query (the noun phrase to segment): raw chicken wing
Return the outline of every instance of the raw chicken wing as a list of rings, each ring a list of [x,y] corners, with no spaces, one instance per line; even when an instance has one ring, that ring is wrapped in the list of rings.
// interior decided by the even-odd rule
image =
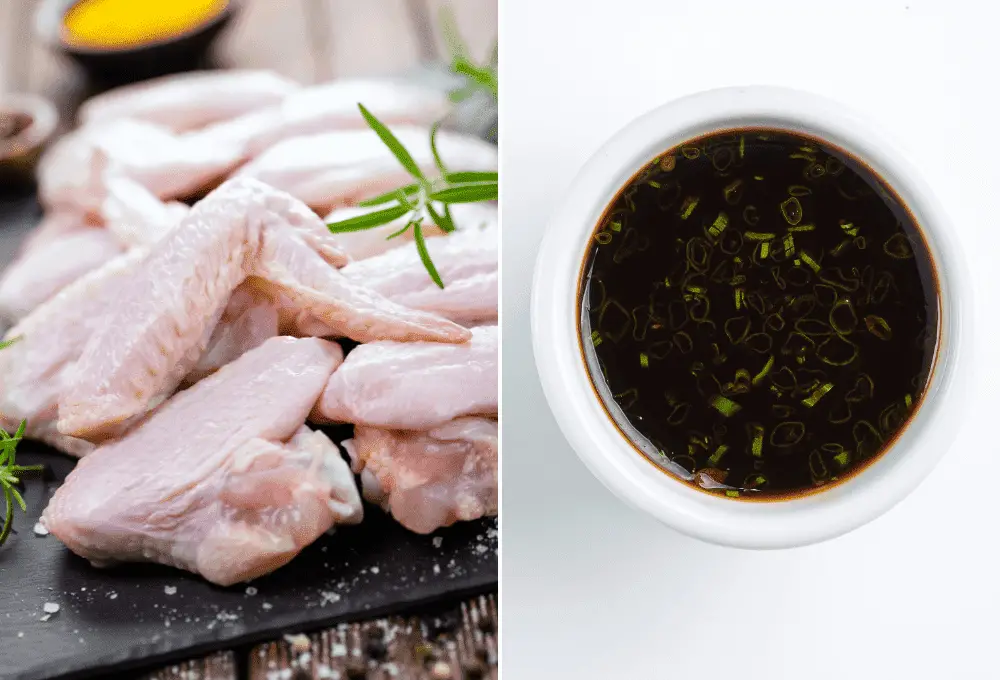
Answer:
[[[244,70],[215,70],[166,76],[114,89],[89,99],[80,106],[79,120],[84,124],[127,118],[161,125],[176,133],[204,127],[209,124],[236,117],[257,109],[277,104],[300,87],[297,83],[270,71]]]
[[[128,177],[143,186],[162,200],[192,196],[213,186],[242,162],[241,150],[234,144],[207,144],[174,134],[165,128],[149,123],[125,119],[85,126],[62,137],[44,156],[39,166],[39,194],[46,208],[61,208],[99,215],[102,204],[107,195],[107,176],[118,175]]]
[[[196,364],[206,348],[233,290],[249,276],[258,276],[313,312],[330,330],[363,342],[381,338],[462,342],[469,337],[469,331],[439,317],[399,306],[359,285],[348,282],[332,264],[343,263],[344,257],[319,218],[291,196],[255,181],[242,178],[229,181],[193,207],[189,214],[158,242],[105,311],[101,328],[90,338],[76,366],[74,379],[60,400],[59,429],[62,433],[96,441],[120,434],[135,419],[165,400]]]
[[[238,175],[255,178],[295,196],[323,214],[336,206],[351,206],[361,200],[396,188],[412,181],[411,177],[376,134],[368,128],[291,138],[277,144],[240,169]],[[474,137],[442,132],[437,137],[438,150],[446,163],[456,170],[494,170],[497,166],[496,147]],[[435,166],[429,145],[429,129],[410,126],[393,127],[394,133],[425,172],[433,174]]]
[[[449,105],[446,95],[439,90],[382,79],[358,79],[337,80],[301,89],[287,97],[277,107],[279,114],[270,127],[260,129],[248,142],[247,151],[253,157],[278,143],[289,138],[348,129],[368,129],[358,107],[360,102],[381,121],[388,125],[409,124],[427,127],[447,113]]]
[[[303,426],[304,417],[343,355],[338,346],[322,339],[274,338],[186,391],[180,392],[122,439],[102,446],[81,461],[52,498],[42,517],[43,524],[75,553],[98,565],[130,561],[153,561],[192,571],[219,585],[230,585],[269,573],[290,561],[300,550],[336,524],[359,523],[363,511],[350,469],[327,436]]]
[[[365,284],[386,297],[404,306],[437,314],[460,323],[495,322],[498,316],[499,241],[496,229],[473,229],[443,237],[427,240],[427,249],[446,288],[439,288],[430,277],[415,247],[407,245],[396,248],[378,256],[351,263],[342,269],[344,276],[352,281]]]
[[[267,283],[251,276],[234,291],[209,341],[206,349],[193,369],[185,376],[184,383],[191,384],[198,381],[279,334],[279,307],[262,290]]]
[[[38,307],[7,333],[5,339],[20,337],[20,341],[0,351],[0,425],[11,432],[21,420],[27,419],[27,436],[44,441],[65,452],[79,456],[88,453],[94,446],[88,442],[59,433],[56,426],[59,399],[70,380],[73,368],[92,334],[107,323],[106,315],[110,300],[114,300],[131,275],[141,267],[146,251],[138,248],[113,260],[84,276]]]
[[[497,326],[472,328],[472,339],[467,343],[456,345],[420,342],[411,343],[377,342],[361,345],[349,353],[342,367],[332,377],[311,416],[313,422],[337,422],[393,429],[427,429],[464,415],[494,415],[498,409],[498,362],[499,336]]]
[[[498,513],[498,430],[496,420],[468,417],[457,419],[426,432],[411,432],[357,426],[354,438],[343,442],[353,461],[354,472],[361,474],[363,493],[366,500],[380,505],[404,526],[415,532],[425,534],[458,521],[467,521]]]
[[[138,182],[123,176],[113,176],[105,179],[106,197],[103,202],[100,211],[106,226],[124,246],[150,245],[156,242],[183,218],[189,210],[188,205],[173,201],[164,203]]]
[[[103,229],[87,227],[65,235],[60,239],[33,248],[5,269],[0,280],[0,314],[7,319],[18,319],[26,315],[40,304],[85,274],[101,266],[121,253],[123,249],[114,235]]]

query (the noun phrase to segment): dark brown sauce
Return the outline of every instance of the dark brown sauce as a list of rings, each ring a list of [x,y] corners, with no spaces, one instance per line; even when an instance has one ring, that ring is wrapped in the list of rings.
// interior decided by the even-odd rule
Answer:
[[[651,161],[625,185],[606,210],[593,236],[580,281],[580,338],[592,383],[621,432],[651,461],[699,489],[741,499],[777,499],[824,489],[857,473],[888,448],[918,407],[932,371],[938,339],[938,296],[933,263],[916,221],[888,185],[862,162],[820,140],[773,129],[742,129],[693,139]]]

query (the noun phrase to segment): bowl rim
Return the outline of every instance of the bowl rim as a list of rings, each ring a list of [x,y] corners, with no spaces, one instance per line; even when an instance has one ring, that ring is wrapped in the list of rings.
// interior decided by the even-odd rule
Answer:
[[[85,56],[126,56],[144,51],[177,43],[204,33],[229,20],[236,10],[236,6],[241,0],[226,0],[225,6],[215,14],[175,35],[124,47],[95,47],[76,45],[67,41],[66,36],[65,18],[73,8],[90,0],[71,0],[58,12],[58,21],[51,36],[61,49],[70,54]]]
[[[748,548],[782,548],[814,543],[851,531],[886,512],[919,485],[949,447],[964,417],[964,399],[970,381],[972,285],[949,218],[921,175],[891,137],[866,118],[838,102],[805,91],[769,86],[742,86],[704,91],[675,100],[639,117],[617,132],[586,162],[550,220],[536,258],[531,304],[531,327],[535,359],[544,394],[566,439],[593,474],[622,500],[684,533],[713,543]],[[921,404],[890,448],[856,476],[823,492],[764,503],[739,502],[698,491],[661,470],[636,451],[607,416],[591,384],[577,337],[577,278],[593,227],[619,189],[649,160],[684,141],[718,130],[754,126],[780,128],[821,138],[863,160],[896,191],[913,214],[928,244],[938,277],[939,336],[935,367]]]
[[[0,111],[25,113],[31,117],[31,123],[17,136],[24,137],[25,147],[12,154],[5,154],[0,147],[0,163],[8,162],[22,157],[42,147],[52,138],[59,124],[59,116],[55,105],[49,100],[41,96],[29,93],[11,93],[0,96]]]

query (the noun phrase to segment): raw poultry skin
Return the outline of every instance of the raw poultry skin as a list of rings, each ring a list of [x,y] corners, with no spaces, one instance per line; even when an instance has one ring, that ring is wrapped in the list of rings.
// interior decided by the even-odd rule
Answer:
[[[39,305],[85,274],[98,268],[122,253],[123,248],[114,235],[104,229],[87,226],[82,226],[59,234],[58,238],[36,242],[7,267],[0,278],[0,315],[9,320],[16,320],[24,317]]]
[[[279,335],[279,306],[261,291],[268,284],[251,276],[236,288],[211,336],[206,349],[195,366],[184,378],[184,384],[192,384],[216,371],[272,337]]]
[[[202,356],[233,290],[249,276],[257,275],[320,318],[331,329],[329,335],[340,334],[362,342],[380,339],[464,342],[470,331],[439,317],[401,307],[364,287],[347,281],[333,265],[346,260],[317,216],[290,196],[253,180],[239,178],[230,180],[192,208],[188,215],[153,246],[140,271],[134,272],[105,311],[102,326],[90,337],[75,367],[73,379],[60,400],[58,430],[64,434],[98,441],[119,435],[130,423],[167,398]]]
[[[388,224],[360,231],[335,234],[337,242],[353,261],[370,258],[400,247],[413,241],[414,235],[412,228],[391,240],[387,237],[403,228],[411,218],[408,214]],[[498,223],[498,215],[495,207],[483,204],[470,203],[451,205],[452,221],[459,232],[471,229],[496,227]],[[324,222],[331,223],[345,220],[385,208],[385,205],[370,208],[348,207],[335,209],[324,218]],[[425,238],[440,236],[444,233],[425,215],[422,219],[422,232]]]
[[[412,343],[378,342],[361,345],[350,352],[343,366],[333,375],[311,415],[311,421],[321,423],[338,422],[392,429],[426,430],[465,415],[495,415],[498,410],[498,369],[499,335],[497,326],[473,328],[470,342],[458,345],[420,342]]]
[[[106,195],[101,206],[100,212],[106,229],[111,232],[120,243],[127,247],[153,244],[180,222],[190,209],[186,204],[173,201],[164,203],[138,182],[123,176],[113,176],[105,179]]]
[[[345,277],[359,284],[363,282],[375,291],[404,306],[436,314],[460,323],[468,324],[495,322],[498,317],[499,264],[499,237],[496,228],[471,228],[445,237],[427,240],[427,249],[446,288],[439,288],[430,277],[415,247],[409,245],[401,246],[377,256],[348,264],[341,270]]]
[[[105,325],[108,301],[114,299],[133,273],[140,268],[147,251],[136,248],[82,277],[41,305],[7,332],[5,339],[20,337],[19,341],[0,352],[0,425],[12,432],[22,420],[27,420],[26,437],[41,440],[71,455],[82,456],[94,448],[90,442],[59,433],[56,426],[59,399],[70,382],[75,364],[89,339],[97,329]]]
[[[39,196],[46,209],[61,208],[99,216],[103,202],[107,195],[106,179],[112,176],[124,176],[140,184],[161,200],[191,197],[210,188],[235,169],[244,160],[239,145],[222,143],[208,144],[170,131],[154,124],[128,119],[119,119],[85,126],[69,133],[55,143],[42,159],[38,168]]]
[[[388,125],[411,124],[421,126],[429,126],[448,112],[449,104],[446,94],[439,90],[382,79],[355,78],[338,80],[303,88],[287,97],[275,107],[276,114],[267,125],[258,125],[254,134],[247,137],[247,153],[252,157],[288,138],[346,129],[367,129],[367,125],[360,113],[358,102],[364,104],[379,120]]]
[[[126,118],[158,124],[176,132],[188,131],[245,114],[254,110],[277,104],[300,88],[299,84],[270,71],[229,69],[170,75],[114,89],[89,99],[80,106],[79,119],[83,124]]]
[[[177,394],[122,439],[103,445],[82,460],[59,488],[43,514],[42,523],[72,551],[98,565],[130,561],[153,561],[192,571],[217,584],[228,585],[258,577],[286,564],[302,549],[334,525],[359,523],[363,511],[351,471],[329,438],[302,425],[308,411],[343,356],[338,346],[322,339],[273,338],[195,386]]]
[[[237,176],[253,177],[291,194],[322,214],[340,206],[351,206],[364,199],[412,182],[412,178],[382,141],[369,128],[290,138],[273,146],[238,171]],[[443,132],[437,136],[438,151],[451,170],[494,170],[497,166],[496,146],[470,136]],[[411,154],[417,164],[428,174],[434,174],[435,166],[429,145],[429,129],[412,126],[391,126],[392,131]]]
[[[458,521],[467,521],[498,513],[498,429],[496,420],[468,417],[457,419],[425,432],[390,430],[356,426],[354,438],[343,442],[353,461],[353,471],[361,474],[363,493],[366,500],[380,505],[404,526],[415,532],[425,534]]]

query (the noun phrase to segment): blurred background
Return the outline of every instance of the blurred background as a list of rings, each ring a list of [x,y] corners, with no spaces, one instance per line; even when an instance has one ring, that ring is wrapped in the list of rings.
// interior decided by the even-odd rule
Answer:
[[[497,3],[493,0],[377,0],[369,3],[350,0],[230,0],[234,16],[213,45],[206,66],[270,68],[308,84],[345,76],[401,74],[448,62],[450,57],[440,22],[442,8],[449,6],[460,34],[473,58],[486,61],[494,46],[497,33]],[[63,110],[81,99],[93,85],[81,77],[81,70],[60,46],[60,19],[73,0],[3,0],[0,4],[0,93],[25,92],[48,96]],[[156,5],[156,0],[131,0],[132,7]]]

